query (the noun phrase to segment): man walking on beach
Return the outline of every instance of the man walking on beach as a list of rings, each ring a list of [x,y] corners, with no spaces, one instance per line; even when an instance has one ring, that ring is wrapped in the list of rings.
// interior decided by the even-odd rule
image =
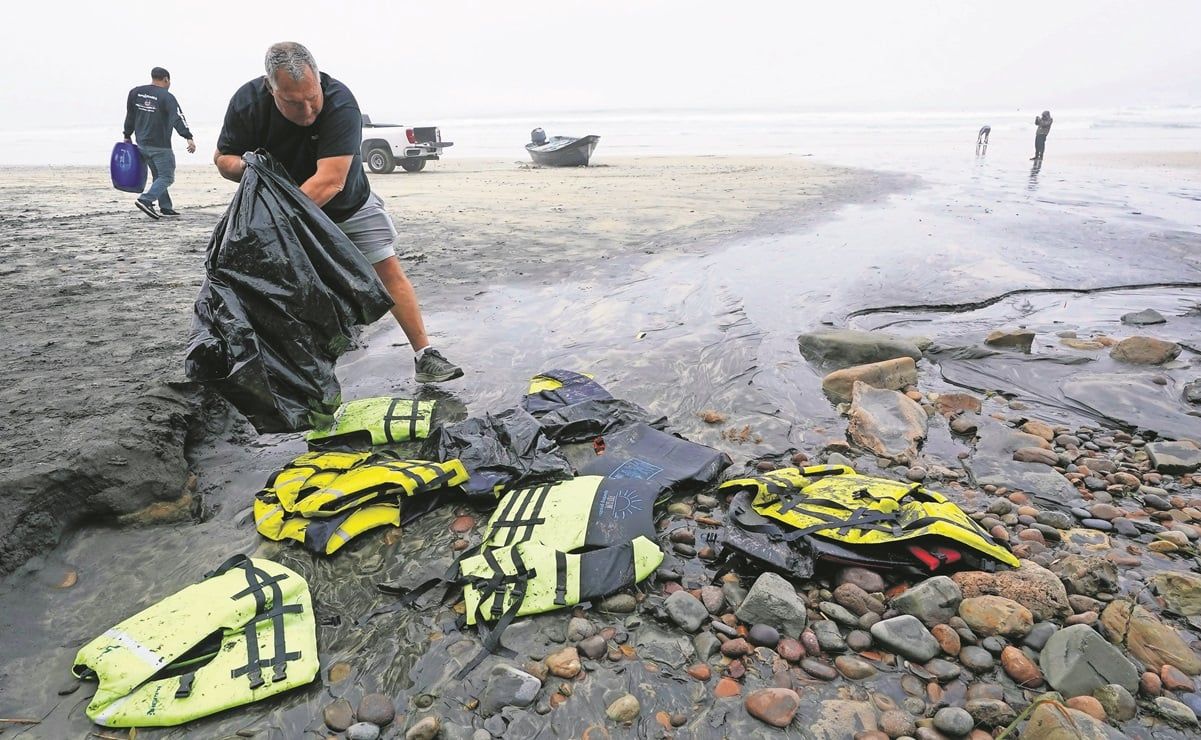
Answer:
[[[355,97],[344,84],[318,70],[315,59],[306,47],[296,42],[280,42],[269,47],[265,60],[266,75],[245,84],[235,92],[228,106],[214,159],[221,176],[239,182],[246,168],[242,155],[263,147],[282,164],[304,192],[345,233],[371,263],[394,302],[392,312],[415,352],[415,379],[421,383],[439,383],[461,377],[464,372],[430,345],[415,292],[396,257],[394,245],[398,232],[381,199],[372,192],[361,161],[362,118]]]
[[[1035,156],[1031,158],[1031,161],[1038,160],[1042,160],[1045,146],[1045,142],[1053,121],[1049,111],[1044,111],[1034,120],[1037,127],[1035,141]]]
[[[176,164],[171,142],[171,132],[173,128],[186,139],[188,153],[195,153],[196,146],[176,98],[169,92],[171,81],[168,71],[160,66],[151,70],[152,83],[133,88],[127,96],[127,108],[123,132],[126,143],[136,136],[136,143],[153,176],[151,186],[135,202],[136,206],[154,220],[163,216],[174,217],[180,214],[175,210],[167,189],[174,181]],[[156,201],[160,210],[154,208]]]

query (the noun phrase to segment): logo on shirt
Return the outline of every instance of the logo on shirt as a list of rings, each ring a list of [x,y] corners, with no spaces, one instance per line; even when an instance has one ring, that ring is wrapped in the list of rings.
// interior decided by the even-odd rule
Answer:
[[[158,101],[158,97],[145,93],[138,93],[135,106],[138,110],[149,113],[153,113],[157,111]]]

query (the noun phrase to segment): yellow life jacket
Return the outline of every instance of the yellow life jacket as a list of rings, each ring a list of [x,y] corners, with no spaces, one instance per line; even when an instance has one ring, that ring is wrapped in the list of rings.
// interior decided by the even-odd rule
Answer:
[[[306,453],[272,476],[266,487],[256,495],[254,503],[255,525],[260,534],[272,540],[292,539],[303,543],[306,548],[320,554],[331,555],[356,536],[380,526],[399,526],[402,522],[402,499],[435,497],[467,480],[467,474],[459,459],[442,463],[402,460],[387,451],[372,453]],[[417,510],[424,512],[430,507],[422,500]]]
[[[502,652],[499,636],[515,617],[563,608],[606,595],[644,580],[661,564],[664,555],[654,540],[653,507],[663,487],[644,481],[585,476],[561,482],[516,490],[505,495],[490,519],[480,546],[459,559],[452,577],[463,585],[466,622],[480,628],[485,649],[457,673],[461,679],[491,652]],[[438,579],[434,579],[410,593],[419,593]],[[492,630],[485,629],[483,622],[495,622]]]
[[[436,402],[386,397],[357,399],[342,405],[335,413],[329,426],[309,432],[305,437],[311,449],[327,449],[333,446],[355,446],[362,447],[392,444],[428,438]]]
[[[727,481],[719,489],[733,492],[748,491],[755,495],[751,505],[758,514],[781,521],[793,528],[786,537],[792,539],[810,534],[852,545],[885,545],[930,536],[947,538],[1000,562],[1018,568],[1019,562],[1008,549],[998,543],[956,505],[941,495],[922,486],[860,475],[849,467],[828,465],[775,470],[756,477]]]
[[[517,490],[503,497],[486,528],[480,554],[462,558],[458,564],[467,608],[467,624],[474,624],[481,619],[497,619],[513,608],[516,616],[549,611],[608,594],[644,579],[662,562],[663,553],[654,542],[653,507],[662,487],[641,481],[585,476],[567,481]],[[524,579],[523,590],[505,586]],[[490,580],[499,573],[501,581]]]
[[[78,678],[97,678],[100,684],[85,712],[95,723],[111,727],[172,726],[269,697],[313,681],[319,669],[315,625],[307,583],[297,573],[272,561],[235,556],[200,582],[181,590],[110,629],[77,651],[73,671]]]

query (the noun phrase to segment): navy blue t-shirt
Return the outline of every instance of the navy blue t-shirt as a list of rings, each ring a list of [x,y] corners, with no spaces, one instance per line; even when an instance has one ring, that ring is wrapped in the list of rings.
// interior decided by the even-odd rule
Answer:
[[[345,221],[360,209],[370,196],[370,185],[362,166],[361,151],[362,117],[356,100],[348,87],[322,72],[320,78],[324,99],[322,110],[312,125],[303,128],[286,119],[276,106],[265,76],[247,83],[237,90],[230,101],[216,147],[221,154],[241,155],[249,151],[264,149],[283,165],[297,184],[302,184],[316,172],[318,159],[350,155],[354,157],[343,188],[322,209],[335,222]]]
[[[176,98],[166,89],[152,84],[148,84],[131,89],[127,98],[127,110],[123,132],[126,139],[134,135],[137,145],[158,148],[171,148],[171,131],[173,127],[185,139],[193,138]]]

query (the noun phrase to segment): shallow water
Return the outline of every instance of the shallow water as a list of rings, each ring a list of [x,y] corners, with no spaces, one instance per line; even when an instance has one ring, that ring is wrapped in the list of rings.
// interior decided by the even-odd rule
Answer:
[[[477,286],[476,292],[422,291],[435,341],[468,370],[466,378],[443,389],[475,415],[515,405],[530,375],[553,366],[590,371],[614,393],[669,417],[673,431],[727,451],[738,461],[792,447],[811,450],[844,433],[844,422],[820,391],[821,374],[796,353],[795,335],[826,325],[889,326],[891,331],[965,341],[992,328],[1020,322],[1048,330],[1110,331],[1118,314],[1151,306],[1172,317],[1151,334],[1196,339],[1199,288],[1146,289],[1078,295],[1033,292],[969,310],[849,314],[877,307],[974,303],[1017,289],[1099,287],[1118,284],[1201,283],[1200,187],[1179,175],[1060,165],[1049,159],[1037,172],[1021,160],[1018,147],[995,144],[985,158],[955,150],[878,150],[845,155],[841,161],[921,174],[926,184],[873,203],[849,206],[799,230],[720,244],[701,254],[607,262],[574,281]],[[321,708],[333,698],[383,690],[413,717],[431,711],[464,728],[481,721],[463,707],[482,690],[489,662],[461,683],[449,677],[478,647],[472,635],[460,636],[445,608],[395,612],[358,627],[355,619],[391,602],[373,584],[440,571],[451,557],[450,508],[433,513],[398,536],[372,532],[334,558],[321,559],[259,539],[249,518],[250,500],[269,474],[304,449],[298,436],[257,438],[238,425],[212,429],[209,442],[193,450],[206,519],[202,523],[137,529],[90,528],[70,534],[58,550],[27,565],[0,584],[0,620],[6,633],[0,648],[0,716],[44,719],[41,725],[0,730],[5,737],[75,737],[87,733],[87,686],[62,697],[75,649],[112,624],[196,579],[233,552],[260,553],[293,567],[309,580],[320,620],[321,681],[285,696],[175,729],[140,733],[141,737],[224,737],[243,730],[262,738],[324,737]],[[649,708],[689,715],[680,737],[745,736],[762,731],[735,699],[713,702],[709,689],[654,660],[630,660],[574,684],[572,699],[547,716],[520,712],[508,730],[513,737],[561,737],[603,723],[608,701],[629,690],[644,699],[638,735],[654,735],[658,726]],[[402,334],[386,320],[364,333],[363,344],[339,366],[346,397],[416,393]],[[505,641],[525,655],[541,656],[554,649],[568,618],[561,613],[519,621]],[[811,717],[818,701],[897,689],[887,673],[851,688],[814,682],[800,713]],[[648,654],[656,650],[655,620],[648,613],[627,624],[621,616],[605,618]],[[750,442],[731,442],[695,415],[711,407],[729,415],[725,429],[750,428]],[[933,436],[926,455],[955,468],[958,442]],[[1168,374],[1178,383],[1198,375],[1197,354],[1187,350]],[[946,382],[925,368],[921,384],[935,389]],[[771,682],[750,669],[745,691]],[[688,572],[685,586],[701,585],[708,573]],[[57,587],[74,570],[79,581],[69,588]]]

